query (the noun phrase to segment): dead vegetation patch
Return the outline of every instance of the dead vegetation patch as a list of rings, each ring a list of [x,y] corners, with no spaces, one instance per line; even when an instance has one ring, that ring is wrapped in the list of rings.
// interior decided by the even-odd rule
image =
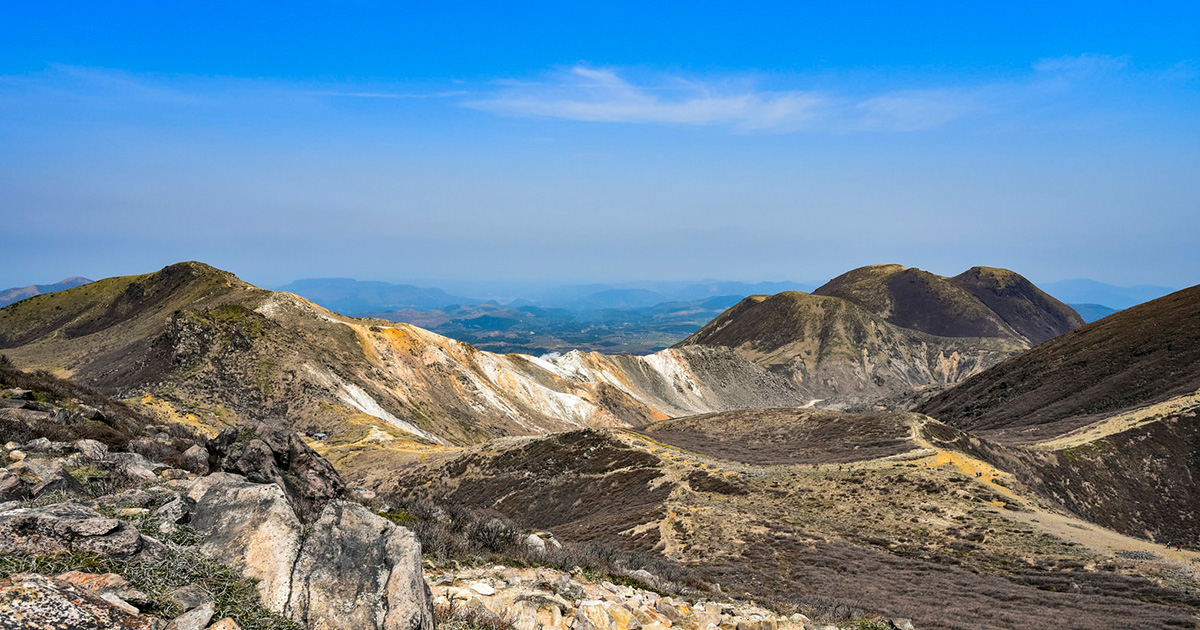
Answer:
[[[906,414],[896,413],[851,414],[808,408],[788,409],[744,410],[701,415],[658,422],[641,430],[646,435],[663,443],[707,456],[755,465],[824,464],[850,463],[904,453],[914,448]]]

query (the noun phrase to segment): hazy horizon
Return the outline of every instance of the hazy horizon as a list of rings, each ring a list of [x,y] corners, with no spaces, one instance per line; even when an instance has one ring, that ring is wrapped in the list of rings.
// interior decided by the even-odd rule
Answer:
[[[569,283],[716,278],[738,281],[819,281],[863,265],[894,262],[950,276],[976,265],[1007,267],[1040,284],[1081,277],[1117,285],[1192,286],[1200,278],[1200,32],[1200,6],[1165,2],[1152,7],[923,5],[919,11],[886,3],[845,6],[642,4],[410,7],[377,2],[295,5],[208,3],[198,7],[135,3],[107,6],[70,2],[9,4],[0,9],[0,259],[0,287],[149,272],[179,260],[201,260],[265,287],[303,278],[340,277],[418,284],[414,280]]]

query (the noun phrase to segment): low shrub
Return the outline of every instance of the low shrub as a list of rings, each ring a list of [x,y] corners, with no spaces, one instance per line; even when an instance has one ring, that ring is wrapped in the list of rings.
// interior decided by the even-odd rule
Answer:
[[[174,546],[166,558],[158,562],[122,562],[101,555],[81,553],[41,556],[0,555],[0,579],[19,573],[37,573],[51,576],[70,571],[93,573],[115,573],[127,579],[134,587],[150,596],[154,602],[154,615],[169,619],[183,612],[181,605],[170,595],[173,589],[190,584],[199,584],[214,596],[216,618],[231,617],[244,630],[301,630],[299,625],[261,606],[254,582],[239,577],[234,570],[215,561],[197,549]]]
[[[531,533],[510,520],[492,512],[470,509],[454,505],[440,505],[425,499],[409,499],[397,508],[381,512],[382,516],[414,531],[421,543],[425,557],[437,565],[458,565],[479,566],[500,563],[518,566],[543,566],[568,571],[582,569],[589,578],[606,580],[664,594],[676,594],[710,590],[709,583],[693,570],[676,564],[665,558],[638,553],[603,544],[563,542],[561,548],[547,542],[544,551],[525,542]],[[639,569],[654,575],[653,585],[627,575]]]
[[[435,627],[441,630],[514,630],[515,625],[511,618],[501,616],[491,612],[467,606],[458,605],[454,600],[447,604],[435,606],[434,613]]]

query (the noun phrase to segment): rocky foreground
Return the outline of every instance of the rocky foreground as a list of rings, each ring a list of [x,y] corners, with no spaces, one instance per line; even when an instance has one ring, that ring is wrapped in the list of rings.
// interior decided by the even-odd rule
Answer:
[[[277,630],[433,630],[436,623],[454,630],[797,630],[822,628],[803,615],[783,616],[749,603],[731,601],[719,593],[682,588],[644,570],[603,573],[591,568],[553,569],[548,557],[563,546],[551,535],[521,534],[523,569],[495,565],[480,558],[471,558],[466,569],[453,559],[424,560],[416,534],[386,517],[405,519],[405,512],[383,510],[369,490],[348,487],[336,470],[293,432],[260,423],[226,431],[208,441],[177,427],[140,423],[136,415],[114,420],[120,409],[96,398],[94,407],[61,391],[53,397],[25,389],[0,390],[0,427],[11,440],[0,447],[0,625],[0,629]],[[871,628],[912,628],[906,620],[893,620]]]
[[[59,442],[40,437],[23,444],[7,443],[0,454],[8,463],[0,477],[0,628],[137,628],[179,630],[250,628],[286,628],[432,630],[434,623],[429,591],[421,573],[421,547],[412,532],[345,498],[351,495],[334,469],[293,434],[261,425],[228,431],[205,445],[187,449],[193,470],[175,468],[133,452],[112,452],[95,440]],[[151,428],[163,444],[174,439]]]
[[[434,604],[444,610],[465,610],[468,616],[496,623],[510,624],[514,630],[668,630],[835,630],[835,626],[818,625],[802,614],[784,616],[753,604],[714,601],[701,598],[673,597],[647,588],[590,578],[582,571],[567,572],[551,569],[496,566],[462,571],[432,571],[426,575],[433,588]],[[895,619],[883,627],[913,630],[911,620]],[[638,577],[647,582],[655,582],[654,576],[644,571]]]

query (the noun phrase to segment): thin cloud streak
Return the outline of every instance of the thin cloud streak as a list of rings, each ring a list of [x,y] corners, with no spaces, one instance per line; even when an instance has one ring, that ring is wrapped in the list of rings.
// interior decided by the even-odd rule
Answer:
[[[363,92],[325,91],[316,91],[308,92],[308,94],[319,96],[329,96],[353,98],[384,99],[417,99],[448,98],[467,95],[471,92],[461,91],[450,91],[431,93],[397,93]]]
[[[885,91],[860,97],[818,90],[763,90],[743,83],[736,86],[669,75],[654,82],[634,83],[616,69],[579,66],[554,74],[544,82],[510,81],[496,83],[500,88],[491,96],[463,102],[468,107],[501,115],[591,122],[726,127],[738,131],[776,133],[815,132],[840,133],[867,132],[916,132],[935,128],[960,120],[1014,108],[1048,93],[1129,70],[1124,58],[1086,54],[1037,61],[1025,79],[974,86]]]

